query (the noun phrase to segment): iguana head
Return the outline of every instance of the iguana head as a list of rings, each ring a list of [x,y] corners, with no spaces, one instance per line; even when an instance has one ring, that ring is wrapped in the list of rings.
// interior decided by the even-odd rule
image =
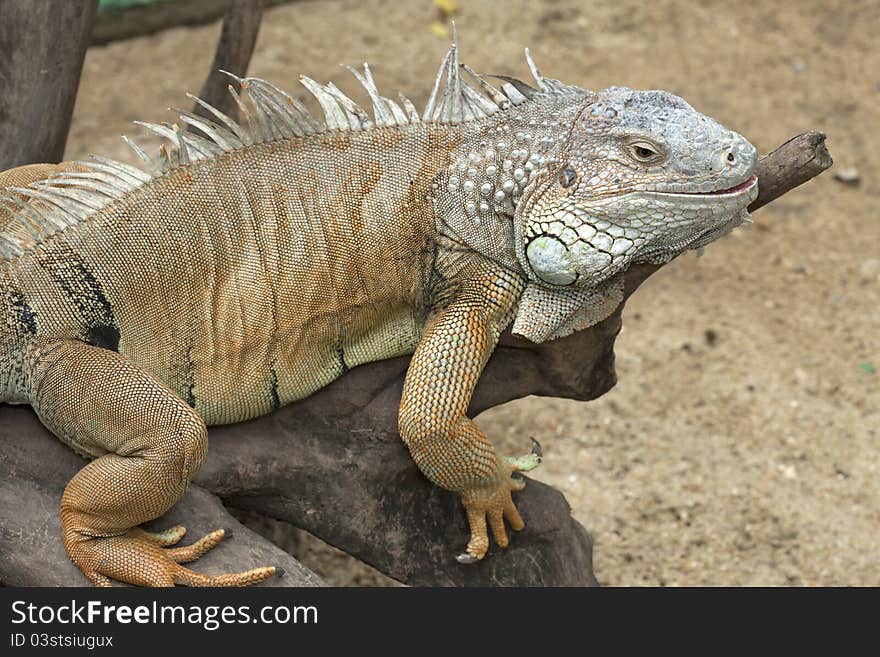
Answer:
[[[663,91],[639,91],[612,87],[593,96],[573,123],[566,143],[533,175],[516,209],[515,223],[517,256],[530,277],[552,286],[595,287],[636,262],[665,262],[687,249],[699,248],[727,232],[747,218],[745,209],[757,196],[756,150],[746,139],[698,112],[679,97]]]

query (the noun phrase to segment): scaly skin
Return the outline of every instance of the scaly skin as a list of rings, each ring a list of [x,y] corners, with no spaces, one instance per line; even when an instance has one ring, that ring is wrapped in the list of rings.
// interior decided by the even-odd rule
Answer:
[[[539,457],[502,458],[466,413],[475,385],[503,330],[514,320],[514,331],[540,342],[601,320],[618,302],[620,274],[633,262],[667,260],[736,226],[753,194],[754,148],[670,94],[613,89],[597,94],[536,76],[538,90],[510,84],[477,107],[463,87],[454,49],[444,66],[450,82],[419,120],[377,97],[367,70],[363,79],[376,107],[375,124],[330,88],[306,81],[326,112],[324,127],[293,112],[294,100],[275,96],[258,80],[240,81],[253,98],[250,128],[209,126],[210,143],[189,141],[161,127],[177,143],[162,170],[148,176],[112,165],[41,165],[0,173],[0,185],[28,199],[0,204],[0,324],[0,401],[31,404],[45,426],[77,451],[93,458],[66,486],[61,510],[65,544],[72,560],[95,585],[108,585],[111,578],[139,585],[244,585],[276,574],[272,567],[211,578],[182,567],[221,542],[222,529],[185,548],[172,548],[184,529],[149,535],[137,526],[164,514],[181,496],[208,449],[206,425],[236,422],[264,414],[322,388],[357,364],[412,353],[400,407],[400,433],[421,470],[434,483],[461,494],[472,532],[463,563],[485,557],[489,527],[501,547],[508,543],[505,527],[524,528],[510,493],[523,487],[512,473],[536,466]],[[24,188],[56,171],[62,177]],[[745,184],[726,194],[699,194]]]

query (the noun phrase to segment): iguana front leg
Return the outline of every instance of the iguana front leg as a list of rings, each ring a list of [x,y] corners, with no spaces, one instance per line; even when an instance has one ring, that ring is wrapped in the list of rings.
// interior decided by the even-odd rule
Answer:
[[[537,456],[515,459],[498,457],[492,445],[485,435],[466,414],[473,391],[502,331],[510,320],[523,287],[522,279],[493,265],[485,265],[476,271],[468,272],[453,301],[430,323],[412,358],[405,380],[399,412],[399,430],[419,468],[435,484],[461,494],[470,525],[471,535],[466,554],[458,558],[464,563],[484,558],[488,548],[487,521],[499,545],[506,547],[508,543],[504,525],[505,518],[513,530],[521,530],[524,524],[511,498],[511,491],[523,489],[524,482],[511,478],[514,471],[534,467],[539,460]]]
[[[159,533],[148,533],[137,526],[162,515],[183,496],[189,481],[202,462],[207,450],[207,431],[203,420],[181,399],[159,381],[120,354],[73,340],[62,340],[34,347],[30,352],[31,404],[44,425],[76,450],[97,458],[77,473],[65,488],[61,505],[63,537],[69,557],[94,585],[110,586],[110,578],[137,585],[170,586],[176,583],[194,586],[232,586],[252,584],[277,574],[274,567],[257,568],[243,573],[209,577],[179,565],[194,560],[218,544],[224,538],[224,530],[214,531],[190,546],[167,549],[181,538],[185,530],[181,526]]]

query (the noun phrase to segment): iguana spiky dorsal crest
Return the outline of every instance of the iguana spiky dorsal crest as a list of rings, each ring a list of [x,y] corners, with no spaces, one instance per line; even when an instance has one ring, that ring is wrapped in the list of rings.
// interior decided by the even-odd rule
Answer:
[[[140,168],[99,156],[75,163],[84,170],[54,175],[25,187],[0,188],[0,261],[14,259],[56,232],[80,223],[144,185],[180,167],[256,144],[286,139],[302,138],[331,131],[358,131],[420,123],[460,124],[481,119],[527,102],[536,94],[564,94],[568,88],[558,82],[541,76],[526,49],[527,60],[539,89],[507,76],[494,76],[504,81],[499,89],[459,61],[457,39],[454,35],[453,44],[440,66],[430,99],[421,117],[410,100],[399,94],[400,103],[380,95],[366,62],[362,72],[347,66],[365,89],[373,105],[373,117],[332,83],[322,85],[304,75],[300,81],[316,99],[324,114],[323,120],[314,117],[301,101],[269,82],[256,77],[240,78],[227,72],[239,85],[240,93],[230,85],[229,89],[239,109],[241,120],[236,121],[213,106],[189,94],[189,98],[212,114],[216,120],[207,119],[185,110],[178,110],[181,123],[198,130],[200,134],[181,129],[177,124],[134,122],[168,140],[170,147],[160,146],[158,159],[149,156],[143,148],[127,137],[122,137],[144,165]],[[462,77],[465,71],[477,84],[477,90]]]

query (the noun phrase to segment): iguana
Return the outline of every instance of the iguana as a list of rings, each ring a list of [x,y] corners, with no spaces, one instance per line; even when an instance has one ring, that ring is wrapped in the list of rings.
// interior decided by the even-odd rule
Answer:
[[[111,578],[136,585],[245,585],[278,574],[273,566],[210,578],[183,567],[222,541],[221,529],[186,547],[171,547],[185,532],[182,526],[151,534],[138,526],[159,517],[178,501],[207,453],[207,426],[243,421],[307,396],[363,363],[412,353],[399,410],[399,432],[420,470],[434,483],[461,495],[472,533],[461,562],[482,560],[489,546],[487,524],[499,546],[508,545],[505,522],[515,531],[525,526],[510,495],[525,484],[513,473],[536,466],[541,456],[502,457],[466,413],[477,380],[505,327],[537,343],[601,322],[622,300],[622,274],[633,262],[666,262],[684,251],[702,247],[748,219],[745,208],[757,196],[753,145],[668,92],[612,87],[596,93],[542,76],[525,50],[534,86],[511,77],[480,75],[461,63],[455,42],[440,67],[427,107],[420,115],[408,99],[380,96],[368,66],[352,71],[373,103],[370,115],[335,86],[301,78],[324,114],[318,119],[299,99],[258,78],[235,79],[240,122],[195,98],[216,120],[181,112],[183,126],[143,123],[170,142],[155,159],[129,139],[142,168],[99,157],[82,162],[20,168],[0,176],[0,403],[30,403],[43,424],[70,447],[93,459],[68,483],[61,501],[62,536],[70,558],[94,585],[110,586]]]

